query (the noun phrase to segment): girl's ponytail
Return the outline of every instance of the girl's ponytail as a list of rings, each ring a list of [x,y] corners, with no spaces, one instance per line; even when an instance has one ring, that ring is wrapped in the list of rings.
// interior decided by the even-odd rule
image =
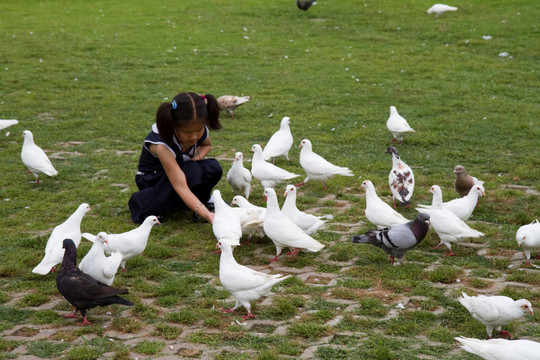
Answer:
[[[159,107],[156,114],[156,123],[160,136],[164,141],[164,142],[170,146],[174,145],[173,144],[174,125],[173,112],[173,104],[170,102],[163,102]]]
[[[205,94],[203,98],[206,100],[207,112],[207,124],[210,129],[214,130],[221,129],[222,126],[219,120],[220,110],[216,98],[211,94]]]

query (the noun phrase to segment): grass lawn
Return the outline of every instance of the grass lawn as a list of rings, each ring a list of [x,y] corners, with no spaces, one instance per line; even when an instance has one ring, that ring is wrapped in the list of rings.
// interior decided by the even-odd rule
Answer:
[[[451,3],[460,10],[437,17],[425,14],[432,3],[424,1],[321,0],[306,13],[296,8],[293,0],[165,1],[4,1],[0,4],[1,44],[0,118],[20,121],[0,133],[0,360],[32,355],[38,358],[119,359],[170,357],[232,359],[316,358],[321,359],[476,359],[458,348],[455,335],[486,339],[486,331],[456,300],[461,292],[527,298],[536,312],[505,327],[517,338],[539,340],[540,272],[524,265],[524,254],[515,244],[515,230],[539,217],[540,168],[537,147],[540,136],[538,6],[536,0]],[[191,223],[189,211],[175,214],[153,229],[146,251],[126,264],[128,271],[117,275],[114,286],[129,288],[133,308],[114,306],[89,310],[90,327],[60,316],[73,309],[56,290],[55,275],[38,276],[30,271],[40,261],[50,232],[85,201],[93,210],[82,219],[82,232],[123,232],[134,228],[126,202],[136,189],[134,177],[143,140],[153,123],[157,107],[181,91],[227,95],[251,95],[252,100],[236,110],[234,120],[222,113],[223,130],[212,132],[213,151],[226,173],[237,151],[243,151],[248,169],[253,143],[266,144],[284,116],[290,116],[294,143],[289,162],[279,157],[275,165],[305,175],[298,161],[300,140],[309,138],[315,152],[336,164],[349,167],[356,176],[331,179],[328,192],[315,180],[299,189],[298,208],[333,216],[328,227],[314,236],[327,247],[317,254],[310,253],[268,264],[276,249],[269,239],[258,240],[235,249],[237,262],[268,272],[295,275],[274,288],[273,295],[252,304],[257,319],[242,324],[243,308],[230,315],[217,310],[235,302],[219,284],[219,255],[212,255],[216,242],[209,224]],[[414,205],[431,203],[429,187],[439,184],[445,200],[455,199],[453,167],[459,164],[485,182],[486,194],[467,223],[487,236],[453,246],[458,257],[443,257],[443,249],[430,249],[440,241],[433,229],[416,249],[406,254],[405,265],[392,267],[381,249],[351,243],[351,236],[374,228],[364,216],[365,194],[360,182],[371,179],[381,199],[392,202],[387,182],[392,160],[384,151],[393,140],[385,125],[392,104],[416,131],[396,146],[403,160],[414,169],[416,185],[410,209],[398,208],[405,217],[415,218]],[[21,162],[22,130],[32,130],[36,143],[46,151],[60,175],[36,184]],[[251,202],[264,207],[261,184],[254,179]],[[227,201],[234,195],[224,177],[217,187]],[[92,244],[83,239],[78,252],[81,260]],[[276,190],[282,205],[285,184]]]

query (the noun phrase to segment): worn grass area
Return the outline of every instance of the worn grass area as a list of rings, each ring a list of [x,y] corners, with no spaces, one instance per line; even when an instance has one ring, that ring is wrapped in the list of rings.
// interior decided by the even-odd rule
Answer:
[[[0,142],[0,218],[0,360],[29,354],[39,358],[94,359],[154,358],[164,356],[229,359],[267,359],[309,357],[324,359],[474,359],[457,348],[453,336],[486,337],[485,331],[456,300],[461,291],[529,298],[536,310],[540,304],[539,270],[525,268],[514,239],[516,228],[539,217],[540,165],[536,149],[540,135],[538,94],[540,47],[537,40],[540,9],[534,0],[454,3],[460,11],[433,18],[424,12],[432,4],[424,1],[320,1],[306,13],[297,9],[292,0],[259,1],[65,2],[4,0],[2,4],[0,118],[17,118],[20,123],[2,131]],[[268,238],[235,249],[237,261],[261,270],[295,275],[274,289],[274,295],[252,305],[258,319],[237,323],[244,311],[227,315],[218,310],[235,302],[219,284],[215,240],[209,225],[192,223],[188,212],[172,215],[162,226],[153,228],[146,252],[128,263],[128,272],[119,274],[114,285],[129,288],[134,308],[116,307],[89,310],[92,326],[83,327],[59,315],[72,310],[57,293],[54,274],[38,276],[29,272],[40,260],[50,231],[85,201],[93,208],[82,221],[82,231],[119,233],[134,227],[127,209],[142,140],[149,130],[158,105],[181,91],[252,96],[253,100],[237,110],[234,120],[223,115],[224,130],[212,133],[214,155],[228,171],[235,151],[243,151],[247,160],[252,143],[265,144],[284,116],[289,116],[296,145],[305,137],[313,142],[314,151],[337,164],[351,168],[356,177],[332,179],[326,192],[320,183],[310,182],[299,191],[298,207],[333,216],[327,229],[315,235],[327,247],[321,252],[268,264],[275,250]],[[454,197],[452,168],[462,163],[473,175],[485,181],[486,192],[469,223],[487,236],[453,248],[459,257],[443,258],[441,249],[432,250],[439,237],[431,231],[419,248],[407,254],[404,267],[392,267],[380,249],[350,244],[350,235],[373,228],[364,217],[364,192],[357,177],[373,181],[379,195],[390,202],[387,180],[391,160],[384,152],[392,138],[385,125],[392,104],[417,131],[397,147],[404,161],[413,167],[417,181],[412,205],[432,201],[427,191],[432,184],[440,184],[446,201]],[[20,162],[23,129],[33,131],[35,140],[48,154],[60,174],[37,185]],[[519,338],[540,339],[537,313],[508,325],[507,329]],[[301,174],[296,146],[291,151],[292,161],[277,159],[278,165]],[[252,202],[264,206],[261,185],[255,182]],[[217,185],[228,201],[234,195],[224,179]],[[90,242],[81,242],[79,259],[88,251]],[[410,219],[415,216],[414,207],[399,210]]]

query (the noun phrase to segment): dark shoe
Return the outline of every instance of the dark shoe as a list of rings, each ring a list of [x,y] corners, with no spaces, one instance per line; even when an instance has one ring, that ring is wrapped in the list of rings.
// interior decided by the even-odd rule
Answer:
[[[192,214],[192,221],[196,223],[198,223],[200,221],[200,217],[194,212]]]
[[[205,206],[210,212],[214,212],[215,208],[214,203],[206,203]]]

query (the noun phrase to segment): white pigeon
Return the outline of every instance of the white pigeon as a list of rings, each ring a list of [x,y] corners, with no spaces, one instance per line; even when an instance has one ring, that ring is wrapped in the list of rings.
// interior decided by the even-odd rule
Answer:
[[[447,209],[454,213],[460,220],[465,221],[469,219],[473,212],[478,202],[479,197],[485,196],[485,190],[482,184],[477,184],[470,190],[468,195],[464,197],[451,200],[442,204],[443,208]],[[429,214],[430,214],[432,209],[433,205],[425,205],[419,204],[416,210]]]
[[[526,299],[513,300],[512,298],[504,296],[487,296],[481,295],[472,297],[463,292],[461,297],[457,300],[468,310],[472,317],[482,323],[486,328],[487,335],[491,338],[494,329],[500,332],[502,336],[512,336],[505,331],[501,331],[501,327],[509,323],[522,317],[526,311],[533,315],[532,304]]]
[[[395,106],[390,106],[390,115],[388,119],[386,124],[388,129],[393,135],[393,141],[397,141],[402,142],[404,136],[411,132],[415,132],[415,130],[409,126],[407,122],[398,112]]]
[[[54,266],[62,262],[64,254],[63,244],[63,240],[67,238],[72,239],[76,247],[79,246],[81,239],[81,232],[80,227],[82,219],[87,212],[91,210],[89,204],[83,203],[61,224],[56,226],[49,237],[45,249],[45,254],[42,260],[31,272],[43,275],[49,273]]]
[[[236,245],[240,245],[240,241],[242,234],[241,220],[237,214],[223,199],[219,190],[213,190],[212,197],[214,198],[215,214],[212,226],[213,232],[217,240],[223,239],[227,239]]]
[[[378,229],[382,229],[407,223],[410,221],[396,211],[389,205],[379,198],[376,193],[373,183],[369,180],[364,180],[361,186],[366,189],[366,203],[365,214],[367,219],[371,222],[376,225]]]
[[[0,130],[2,130],[6,128],[19,123],[19,121],[15,119],[0,119]]]
[[[300,176],[278,167],[268,162],[264,161],[262,149],[259,144],[254,144],[250,150],[253,152],[251,172],[254,177],[261,182],[263,188],[272,188],[279,183]]]
[[[104,247],[105,253],[109,255],[118,251],[122,253],[122,257],[121,266],[124,272],[126,271],[126,262],[132,258],[142,253],[146,247],[150,233],[154,225],[161,224],[156,216],[150,215],[138,227],[126,232],[118,234],[109,234],[102,231],[101,235],[104,239]],[[97,237],[89,233],[83,233],[82,236],[90,241],[95,242]]]
[[[252,204],[244,197],[240,195],[236,195],[231,201],[231,205],[237,205],[242,212],[239,216],[241,220],[242,226],[242,230],[243,234],[247,234],[250,241],[252,235],[256,234],[259,238],[263,238],[265,235],[263,225],[264,220],[264,216],[266,212],[266,208],[257,206]],[[257,225],[255,229],[254,227],[255,223]],[[236,207],[231,208],[236,210]]]
[[[221,309],[229,313],[234,311],[241,305],[246,309],[247,315],[242,319],[257,318],[251,312],[251,306],[250,301],[259,299],[259,298],[268,294],[271,290],[273,286],[290,277],[292,275],[283,276],[280,274],[268,274],[257,271],[245,266],[238,264],[234,258],[231,243],[225,239],[220,239],[217,244],[221,251],[219,270],[219,278],[222,286],[231,293],[236,300],[235,307],[228,309]]]
[[[401,160],[397,151],[393,146],[389,146],[385,152],[392,156],[392,168],[389,174],[389,183],[390,189],[393,195],[394,205],[394,209],[396,206],[396,200],[403,206],[410,207],[410,200],[413,194],[415,182],[414,179],[414,174],[411,168],[406,163]]]
[[[89,275],[98,281],[108,286],[112,286],[115,276],[122,261],[122,253],[118,251],[114,252],[108,257],[104,254],[104,246],[106,233],[100,231],[96,237],[91,248],[79,264],[78,267],[81,271]]]
[[[283,248],[287,247],[292,248],[291,254],[293,258],[298,254],[298,249],[305,249],[312,252],[317,252],[324,248],[324,245],[319,242],[306,233],[286,216],[280,210],[276,193],[273,188],[266,188],[264,194],[267,200],[267,210],[264,219],[264,230],[266,234],[274,243],[276,247],[276,256],[269,261],[277,261]]]
[[[303,182],[296,185],[300,186],[307,182],[311,179],[321,181],[323,184],[325,190],[327,190],[327,180],[337,175],[348,176],[353,176],[352,171],[345,167],[336,166],[317,154],[313,152],[311,142],[307,139],[303,139],[300,143],[301,150],[300,153],[300,164],[306,173],[307,175]]]
[[[290,219],[299,227],[303,230],[309,235],[315,234],[318,230],[323,228],[327,220],[321,220],[325,217],[317,216],[313,215],[299,210],[296,205],[297,189],[294,185],[287,185],[284,195],[286,197],[283,205],[281,209],[282,213]]]
[[[234,116],[234,110],[241,105],[251,100],[251,96],[242,96],[224,95],[217,99],[218,106],[221,111],[226,111],[232,119]]]
[[[286,159],[289,160],[288,153],[293,143],[293,137],[290,128],[290,118],[286,116],[281,119],[280,129],[273,134],[266,145],[263,150],[263,156],[264,160],[268,160],[272,159],[272,161],[276,158],[280,156],[285,156]]]
[[[33,135],[31,131],[25,130],[23,134],[24,139],[22,147],[21,156],[22,162],[35,177],[36,179],[36,183],[40,183],[39,173],[45,173],[46,175],[53,176],[57,175],[58,173],[45,153],[41,148],[34,143]]]
[[[427,14],[434,14],[438,16],[446,12],[452,11],[456,11],[459,9],[456,7],[451,6],[444,4],[435,4],[427,10]]]
[[[226,178],[236,195],[244,193],[246,198],[249,199],[251,189],[251,185],[252,177],[251,172],[243,166],[243,152],[236,152],[234,161],[230,169],[227,174]]]
[[[476,238],[484,235],[483,233],[471,228],[464,222],[457,217],[454,213],[447,209],[443,208],[442,203],[442,193],[440,188],[438,185],[434,185],[430,188],[429,192],[433,194],[433,204],[430,213],[430,222],[433,228],[440,238],[440,243],[435,248],[439,247],[443,244],[449,249],[449,253],[445,255],[457,255],[451,251],[451,242],[460,242],[458,241],[468,238]]]
[[[540,248],[540,224],[537,219],[530,224],[524,225],[519,228],[516,233],[516,239],[518,246],[523,248],[526,256],[526,262],[527,266],[530,266],[531,251],[533,251]],[[540,259],[540,252],[537,257],[537,259]]]
[[[529,340],[518,340],[496,339],[482,340],[471,338],[467,338],[462,336],[453,338],[461,343],[461,348],[468,352],[479,356],[486,360],[527,360],[540,359],[540,343]]]

